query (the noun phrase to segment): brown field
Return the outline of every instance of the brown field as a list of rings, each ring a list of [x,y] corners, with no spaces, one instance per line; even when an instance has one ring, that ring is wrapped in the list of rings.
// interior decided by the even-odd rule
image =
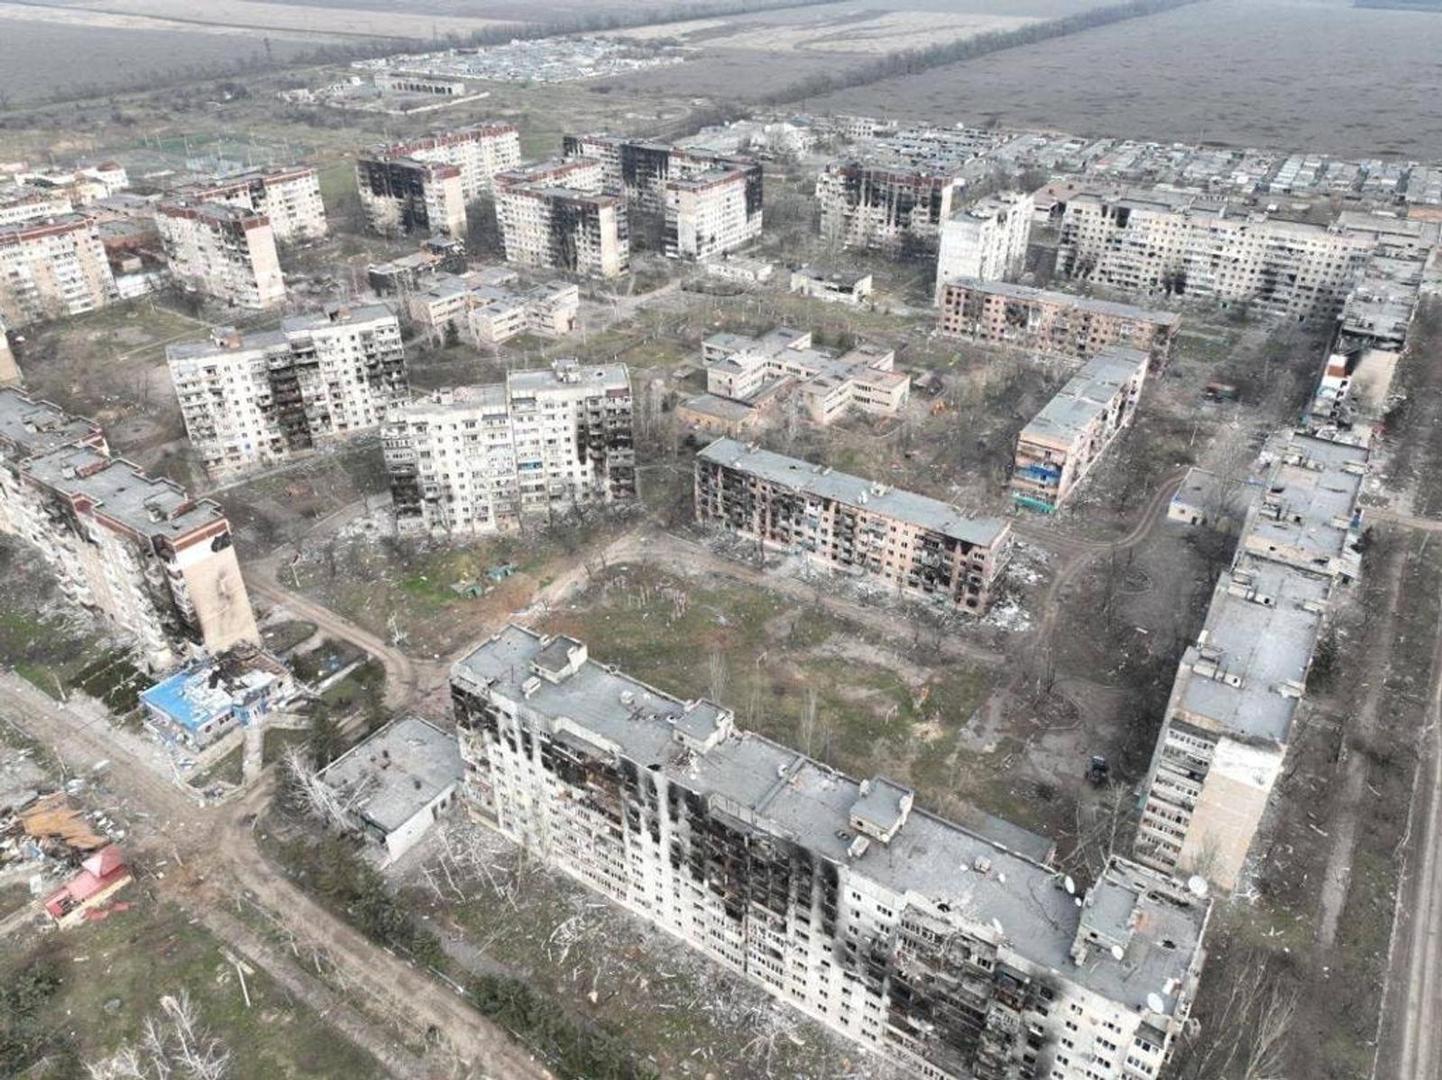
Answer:
[[[923,36],[929,45],[967,38],[990,32],[1010,30],[1039,20],[1027,17],[983,14],[945,14],[917,11],[862,11],[837,15],[830,6],[817,9],[795,9],[793,21],[784,23],[748,19],[709,19],[671,24],[660,24],[627,32],[624,36],[641,40],[674,39],[685,45],[706,48],[745,49],[776,53],[810,52],[884,54],[912,47]]]
[[[497,24],[498,19],[434,14],[418,19],[415,14],[392,7],[384,10],[264,2],[260,0],[207,0],[202,5],[185,0],[86,0],[86,13],[105,11],[192,24],[209,24],[217,27],[262,29],[268,32],[295,31],[310,36],[368,36],[412,39],[451,34],[464,35]]]

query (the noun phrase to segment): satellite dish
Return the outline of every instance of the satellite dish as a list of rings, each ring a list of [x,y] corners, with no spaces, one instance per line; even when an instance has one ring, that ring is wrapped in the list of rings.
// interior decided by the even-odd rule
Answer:
[[[1115,960],[1120,961],[1124,959],[1125,953],[1124,949],[1119,945],[1112,945],[1110,951],[1112,956]]]
[[[1154,993],[1150,993],[1147,998],[1147,1003],[1148,1007],[1152,1012],[1159,1013],[1163,1013],[1165,1009],[1165,1002],[1161,995]]]
[[[1074,895],[1076,890],[1075,882],[1071,876],[1066,876],[1064,879],[1064,887],[1068,893]]]
[[[1190,877],[1187,883],[1187,887],[1192,894],[1199,898],[1204,898],[1208,895],[1209,887],[1205,878],[1199,875],[1195,875]]]
[[[1083,907],[1083,900],[1079,897],[1075,897],[1074,900],[1075,906],[1079,908]]]

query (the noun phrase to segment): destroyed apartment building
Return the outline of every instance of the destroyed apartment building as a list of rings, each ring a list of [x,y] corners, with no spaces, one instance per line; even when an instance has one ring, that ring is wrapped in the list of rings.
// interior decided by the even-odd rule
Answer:
[[[1015,192],[1002,192],[985,197],[955,212],[943,222],[940,235],[936,277],[936,297],[939,304],[945,283],[958,277],[987,282],[1013,279],[1024,270],[1034,207],[1032,195]]]
[[[307,165],[254,171],[218,180],[188,184],[174,194],[194,202],[234,205],[266,217],[277,243],[297,243],[325,238],[329,230],[316,169]]]
[[[170,480],[151,477],[126,460],[112,456],[99,426],[12,388],[0,389],[0,528],[31,543],[56,573],[65,596],[74,602],[101,612],[136,641],[140,658],[153,670],[164,670],[201,649],[217,654],[241,642],[260,643],[253,613],[235,553],[230,525],[221,507],[209,499],[195,499]]]
[[[573,360],[555,361],[550,369],[510,371],[505,383],[445,390],[392,409],[382,430],[383,450],[398,531],[449,534],[488,533],[520,527],[528,519],[562,516],[582,506],[616,504],[634,499],[637,490],[629,372],[623,363],[585,368]]]
[[[607,192],[603,165],[597,160],[578,158],[570,160],[553,160],[503,172],[496,177],[497,215],[507,262],[517,265],[608,278],[624,274],[630,267],[630,234],[626,197]]]
[[[430,274],[416,279],[413,287],[401,294],[407,323],[418,332],[431,347],[454,340],[479,348],[493,347],[525,333],[553,340],[574,331],[580,308],[579,286],[559,280],[529,286],[520,284],[517,273],[505,267],[488,267],[455,273]]]
[[[544,637],[513,624],[453,665],[450,684],[464,766],[462,794],[471,812],[540,858],[817,1021],[926,1080],[1151,1078],[1158,1075],[1188,1020],[1203,959],[1210,902],[1157,872],[1117,859],[1085,890],[1050,862],[1050,841],[985,815],[966,827],[916,807],[912,791],[881,776],[859,782],[806,756],[736,726],[733,713],[707,700],[682,701],[589,658],[586,644],[566,637]]]
[[[118,289],[97,226],[85,216],[69,214],[57,218],[0,225],[0,319],[16,330],[32,323],[99,310],[118,299]]]
[[[146,724],[164,739],[178,741],[194,751],[206,748],[237,728],[254,724],[295,697],[298,689],[291,671],[274,656],[250,643],[241,643],[219,654],[200,657],[140,693],[140,701],[146,715]]]
[[[408,393],[404,350],[397,316],[382,303],[356,307],[335,304],[319,312],[284,319],[279,329],[246,334],[232,327],[215,327],[207,341],[168,345],[167,363],[189,437],[208,472],[215,476],[231,475],[286,460],[342,436],[376,427],[392,404],[405,400]]]
[[[897,592],[978,615],[988,609],[1010,554],[1012,539],[1009,523],[997,518],[971,517],[949,504],[722,437],[698,452],[695,468],[695,511],[697,523],[716,526],[765,546],[804,555],[807,561]]]
[[[276,236],[267,216],[241,205],[176,198],[163,201],[155,209],[155,219],[164,253],[174,280],[185,289],[235,307],[261,311],[285,303],[286,288],[276,245]]]

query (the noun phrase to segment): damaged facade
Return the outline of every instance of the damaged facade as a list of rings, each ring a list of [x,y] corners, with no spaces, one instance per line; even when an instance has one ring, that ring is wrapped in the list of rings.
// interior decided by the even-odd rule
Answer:
[[[398,319],[385,305],[376,304],[357,308],[336,305],[318,313],[284,319],[279,330],[244,334],[228,326],[214,329],[208,341],[167,346],[167,362],[189,437],[210,474],[220,476],[280,462],[334,437],[376,426],[390,406],[408,396],[405,359]]]
[[[551,161],[503,172],[496,177],[497,214],[508,263],[530,267],[563,270],[596,277],[615,277],[628,271],[630,263],[629,222],[625,196],[606,192],[602,164],[595,160],[579,158],[567,161]]]
[[[583,368],[574,361],[556,361],[550,370],[511,371],[505,383],[443,391],[392,410],[381,432],[398,530],[434,533],[486,533],[518,527],[526,516],[563,514],[577,506],[627,501],[637,494],[629,373],[623,364]]]
[[[820,208],[821,234],[846,247],[877,249],[897,255],[909,248],[937,250],[942,225],[952,215],[953,203],[963,182],[956,168],[913,165],[900,162],[882,164],[859,161],[828,163],[817,178],[815,196]]]
[[[417,282],[417,288],[405,294],[404,302],[409,324],[435,346],[451,338],[478,347],[495,346],[526,332],[544,338],[558,338],[574,330],[581,300],[578,286],[560,280],[532,286],[518,285],[516,273],[503,268],[488,268],[456,274],[431,275]]]
[[[695,510],[698,523],[713,524],[767,546],[804,554],[808,561],[974,614],[984,613],[1007,562],[1012,540],[1009,524],[1000,519],[969,517],[950,504],[720,437],[697,454],[695,470]]]
[[[357,158],[356,173],[363,211],[370,229],[383,235],[403,234],[464,236],[467,230],[466,208],[494,190],[495,174],[519,166],[521,159],[518,129],[507,123],[488,123],[474,127],[441,133],[407,142],[377,147]]]
[[[327,235],[328,227],[317,171],[308,166],[257,171],[210,183],[187,185],[176,194],[195,202],[210,202],[238,206],[266,217],[278,243],[295,243],[321,239]]]
[[[84,216],[68,215],[50,220],[0,226],[0,317],[14,329],[39,321],[94,311],[116,301],[119,292],[97,227]]]
[[[588,658],[585,643],[510,626],[452,667],[452,698],[465,770],[461,793],[472,813],[556,868],[661,928],[800,1011],[926,1080],[1105,1080],[1155,1077],[1189,1016],[1201,964],[1209,904],[1158,873],[1118,860],[1080,897],[1065,874],[1047,864],[1049,842],[993,818],[967,828],[914,807],[911,791],[881,776],[860,783],[792,750],[736,727],[732,712],[706,700],[684,702]]]
[[[936,294],[939,303],[944,283],[959,277],[982,281],[997,281],[1014,278],[1024,269],[1034,206],[1031,194],[1004,192],[986,197],[956,212],[944,221],[940,236],[936,278]]]
[[[140,693],[140,701],[145,710],[147,724],[167,739],[175,739],[196,750],[212,744],[237,727],[253,724],[295,697],[298,688],[290,671],[275,656],[249,643],[241,643],[218,655],[201,657]]]
[[[99,426],[12,389],[0,389],[0,528],[33,544],[57,574],[63,592],[74,602],[99,611],[135,638],[142,658],[152,669],[164,669],[201,648],[216,654],[244,641],[259,645],[259,635],[235,553],[230,526],[220,506],[208,499],[195,499],[169,480],[150,477],[125,459],[112,457]]]
[[[286,300],[286,289],[276,246],[276,236],[267,217],[243,206],[178,199],[160,203],[156,209],[156,223],[170,271],[176,282],[189,290],[237,307],[260,310],[278,306]]]

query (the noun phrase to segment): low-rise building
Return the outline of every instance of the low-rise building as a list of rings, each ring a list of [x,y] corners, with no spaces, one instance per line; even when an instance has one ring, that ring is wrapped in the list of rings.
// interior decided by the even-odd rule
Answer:
[[[516,285],[517,274],[503,268],[488,268],[459,274],[434,275],[405,297],[408,320],[431,344],[439,344],[451,337],[477,347],[493,347],[525,332],[550,339],[564,336],[575,328],[580,302],[579,287],[568,282],[553,282],[532,286]]]
[[[943,222],[940,235],[936,282],[938,303],[945,283],[959,277],[983,281],[999,281],[1015,277],[1024,269],[1034,205],[1031,195],[1013,192],[1006,192],[989,196],[955,212]]]
[[[463,766],[456,736],[414,716],[395,719],[326,766],[318,778],[330,789],[336,805],[358,833],[384,848],[383,864],[404,856],[456,802]]]
[[[167,362],[189,437],[207,470],[218,477],[280,462],[336,437],[369,429],[380,423],[391,406],[405,400],[408,392],[404,352],[398,319],[384,304],[354,308],[336,304],[320,312],[285,319],[278,330],[244,334],[231,327],[215,328],[207,341],[167,346]]]
[[[285,302],[286,290],[276,247],[275,235],[267,217],[242,206],[218,203],[197,203],[182,199],[163,202],[156,208],[156,224],[173,279],[185,288],[233,306],[255,310],[269,309]]]
[[[970,516],[946,503],[721,437],[696,455],[695,508],[698,523],[714,525],[767,546],[801,554],[823,567],[970,613],[985,613],[1010,555],[1011,526],[1002,519]]]
[[[381,297],[404,296],[421,288],[435,275],[443,273],[462,274],[467,272],[464,241],[446,237],[432,237],[424,241],[417,252],[381,263],[370,264],[367,268],[367,278],[370,289]]]
[[[486,533],[518,527],[527,519],[563,514],[579,506],[628,501],[636,495],[631,389],[626,366],[618,364],[584,369],[574,361],[558,361],[549,369],[510,372],[505,383],[439,392],[393,410],[383,429],[383,445],[398,530],[405,532]]]
[[[194,498],[169,480],[150,477],[129,461],[111,456],[100,427],[12,388],[0,389],[0,529],[32,543],[56,573],[64,594],[74,602],[99,611],[136,639],[139,656],[154,670],[164,670],[200,648],[215,655],[243,642],[260,643],[224,510],[212,500]]]
[[[767,260],[730,253],[718,258],[707,260],[704,265],[707,276],[750,284],[763,284],[771,280],[775,269],[774,264]]]
[[[195,750],[203,749],[238,727],[255,724],[297,696],[297,686],[291,673],[277,658],[255,646],[244,642],[216,656],[201,656],[142,692],[139,697],[149,726],[167,739],[174,739]]]
[[[1145,352],[1112,346],[1102,351],[1073,376],[1018,436],[1010,483],[1013,502],[1020,507],[1051,514],[1063,504],[1118,435],[1133,419],[1150,360]]]
[[[82,862],[79,872],[44,901],[44,908],[60,929],[72,928],[95,916],[104,915],[102,910],[116,893],[133,881],[133,875],[120,848],[111,843],[88,855]]]
[[[860,782],[795,751],[737,727],[733,712],[712,701],[679,699],[589,657],[585,643],[509,626],[453,666],[450,685],[465,772],[461,792],[470,812],[532,854],[909,1074],[934,1080],[1042,1076],[1058,1080],[1146,1080],[1157,1076],[1188,1021],[1202,966],[1210,903],[1161,874],[1118,859],[1082,890],[1048,861],[1051,842],[993,817],[957,824],[924,811],[910,790],[880,775]]]
[[[1181,322],[1177,314],[1002,282],[984,282],[969,278],[954,278],[941,284],[938,329],[942,334],[990,344],[1009,346],[1085,360],[1112,346],[1124,346],[1149,353],[1154,367],[1164,366]]]
[[[551,270],[564,270],[596,277],[617,277],[631,267],[631,238],[624,196],[604,193],[601,163],[579,158],[568,161],[550,161],[503,173],[496,177],[496,210],[508,263]]]
[[[94,224],[80,215],[69,215],[49,221],[0,226],[0,318],[15,329],[38,321],[85,313],[105,306],[117,299],[117,289],[103,244]]]
[[[872,273],[833,267],[821,267],[803,265],[793,269],[790,278],[790,291],[795,294],[827,302],[837,302],[855,306],[871,299],[874,291]]]
[[[188,185],[176,193],[193,202],[235,205],[265,216],[278,243],[296,243],[319,239],[327,235],[328,225],[317,172],[314,168],[302,166],[255,171],[217,181]]]

